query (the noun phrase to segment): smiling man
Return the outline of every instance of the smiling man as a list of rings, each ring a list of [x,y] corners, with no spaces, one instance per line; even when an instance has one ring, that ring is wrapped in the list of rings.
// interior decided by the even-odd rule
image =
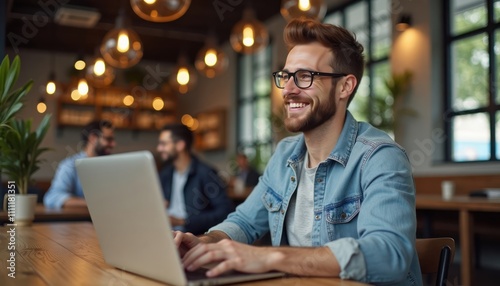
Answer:
[[[192,131],[183,124],[169,124],[164,126],[159,136],[157,150],[163,162],[163,166],[160,172],[160,179],[171,223],[174,229],[186,231],[196,234],[202,234],[209,228],[220,222],[234,209],[233,204],[227,196],[226,185],[215,169],[202,161],[192,153],[193,137]]]
[[[81,137],[82,149],[80,152],[62,160],[58,166],[50,187],[44,197],[44,203],[46,207],[59,209],[63,207],[87,207],[81,184],[77,175],[75,164],[76,159],[90,157],[109,155],[112,151],[116,144],[114,134],[114,129],[112,123],[106,120],[96,120],[87,124],[81,132]]]
[[[175,238],[187,269],[194,270],[207,263],[216,262],[216,266],[206,274],[214,277],[232,269],[248,272],[263,272],[275,270],[302,276],[315,276],[336,277],[377,284],[404,285],[422,285],[421,276],[415,248],[416,219],[415,214],[415,192],[410,165],[405,151],[386,134],[366,123],[357,122],[347,109],[360,83],[364,67],[363,48],[351,33],[340,27],[308,20],[292,20],[284,30],[284,39],[289,48],[289,53],[283,70],[273,73],[276,86],[282,90],[285,112],[284,122],[287,129],[302,134],[281,140],[258,184],[244,203],[222,223],[210,229],[208,233],[199,237],[177,231]],[[273,247],[248,246],[269,231]]]

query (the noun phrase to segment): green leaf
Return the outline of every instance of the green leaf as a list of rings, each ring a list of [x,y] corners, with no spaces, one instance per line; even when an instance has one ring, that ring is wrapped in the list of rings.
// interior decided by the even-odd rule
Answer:
[[[9,91],[15,83],[18,77],[20,70],[20,61],[19,56],[16,56],[12,62],[9,70],[6,77],[5,78],[4,89],[2,90],[6,91]]]

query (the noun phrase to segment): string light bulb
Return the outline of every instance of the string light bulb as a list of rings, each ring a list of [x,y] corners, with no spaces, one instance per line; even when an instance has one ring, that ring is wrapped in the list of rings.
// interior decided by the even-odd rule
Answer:
[[[113,82],[115,78],[115,74],[114,69],[110,65],[106,64],[103,58],[98,55],[91,63],[87,68],[85,73],[85,77],[92,86],[99,88],[105,87],[109,85]]]
[[[121,9],[116,21],[116,25],[115,28],[108,32],[105,36],[101,44],[100,51],[106,63],[107,63],[117,68],[128,68],[133,66],[139,62],[143,55],[143,46],[138,34],[126,25],[125,20],[125,14],[124,9]]]
[[[37,107],[37,111],[41,114],[45,113],[47,109],[47,107],[45,103],[45,101],[43,97],[41,97],[38,103],[36,109]]]
[[[53,95],[56,91],[57,89],[55,81],[55,75],[54,71],[51,71],[50,76],[49,74],[49,79],[46,85],[46,93],[50,95]]]
[[[255,17],[254,11],[248,7],[244,12],[242,20],[236,23],[232,30],[230,38],[230,42],[234,50],[239,53],[247,54],[251,54],[255,53],[259,51],[266,46],[269,40],[269,35],[264,25],[259,21]]]
[[[171,85],[176,88],[179,93],[184,94],[193,88],[197,80],[197,76],[196,71],[188,62],[186,57],[183,53],[179,58],[177,66],[175,68],[170,80]]]
[[[207,38],[205,46],[198,52],[196,59],[195,64],[196,69],[202,74],[208,78],[213,78],[218,75],[222,73],[227,69],[228,65],[228,61],[226,56],[221,49],[217,47],[215,36],[211,35]]]
[[[155,22],[168,22],[173,21],[183,16],[186,12],[190,6],[191,0],[130,0],[131,5],[134,12],[140,17],[145,20]]]
[[[282,0],[280,12],[285,19],[285,20],[289,21],[296,18],[305,18],[312,19],[320,21],[325,17],[327,8],[326,4],[324,0]]]

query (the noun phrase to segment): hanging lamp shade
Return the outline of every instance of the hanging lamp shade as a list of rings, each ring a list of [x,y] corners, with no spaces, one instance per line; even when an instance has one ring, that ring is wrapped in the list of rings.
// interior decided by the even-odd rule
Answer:
[[[263,48],[268,45],[269,36],[266,27],[259,21],[255,18],[254,11],[248,7],[244,12],[242,20],[236,23],[232,30],[230,38],[230,42],[234,50],[239,53],[248,54],[252,54],[257,52]]]
[[[295,18],[306,18],[313,19],[321,21],[325,16],[327,8],[324,0],[282,0],[281,8],[280,11],[285,20],[289,21]]]
[[[105,36],[100,47],[100,51],[106,63],[110,64],[114,67],[122,69],[132,67],[140,61],[143,55],[143,45],[137,33],[128,27],[125,23],[125,13],[122,8],[117,19],[115,28],[108,32]]]
[[[197,73],[193,66],[189,64],[187,59],[185,55],[181,55],[178,61],[178,65],[174,69],[174,71],[171,76],[170,81],[171,86],[175,88],[180,94],[184,94],[191,90],[196,83],[197,79]]]
[[[195,64],[196,69],[202,74],[208,78],[213,78],[226,70],[228,65],[228,60],[226,56],[218,46],[214,35],[210,35],[207,39],[205,46],[198,52]]]
[[[115,74],[114,69],[110,65],[106,64],[103,58],[97,55],[87,67],[85,73],[85,78],[88,80],[89,84],[95,87],[100,88],[107,86],[111,84],[115,78]]]
[[[191,0],[130,0],[132,8],[137,15],[143,19],[148,21],[157,22],[168,22],[173,21],[179,18],[184,15],[190,6]]]

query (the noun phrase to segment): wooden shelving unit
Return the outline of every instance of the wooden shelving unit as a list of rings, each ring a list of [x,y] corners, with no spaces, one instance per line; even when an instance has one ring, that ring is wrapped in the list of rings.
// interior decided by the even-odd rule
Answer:
[[[134,94],[134,88],[109,87],[98,89],[93,89],[86,98],[81,98],[77,100],[72,99],[71,94],[75,88],[68,87],[61,95],[58,100],[57,124],[59,128],[68,127],[83,127],[89,122],[96,119],[106,119],[111,121],[117,129],[142,130],[159,130],[165,124],[177,121],[177,109],[178,103],[175,95],[163,93],[159,91],[147,91],[142,89]],[[152,103],[155,97],[163,98],[164,104],[163,108],[158,111],[153,108]],[[134,95],[134,101],[132,105],[128,106],[124,104],[124,97],[128,95]]]

